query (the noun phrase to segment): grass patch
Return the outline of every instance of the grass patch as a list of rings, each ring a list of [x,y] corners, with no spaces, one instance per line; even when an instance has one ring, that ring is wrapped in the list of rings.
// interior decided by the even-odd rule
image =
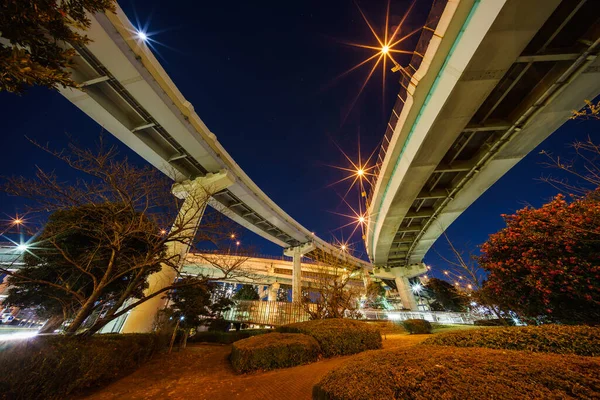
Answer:
[[[547,354],[474,348],[460,348],[433,346],[419,346],[413,348],[372,351],[354,357],[324,376],[313,389],[313,399],[320,400],[458,399],[530,399],[575,398],[591,399],[600,397],[600,361],[596,358],[567,355]]]
[[[82,339],[75,337],[55,336],[36,337],[29,340],[7,343],[5,348],[0,351],[0,397],[6,399],[63,399],[72,394],[107,384],[133,371],[153,356],[158,351],[166,346],[168,338],[154,334],[129,334],[125,335],[99,335],[86,339]]]
[[[475,330],[444,333],[428,338],[423,344],[428,345],[467,347],[481,347],[497,349],[524,350],[535,352],[545,352],[563,354],[575,354],[585,356],[600,356],[600,328],[584,326],[554,325],[544,325],[540,326],[483,328]]]
[[[279,327],[277,331],[285,333],[302,333],[314,337],[319,344],[325,357],[331,357],[340,355],[355,354],[366,350],[379,349],[382,347],[382,341],[379,329],[365,322],[358,321],[347,319],[325,319],[323,320],[315,320],[291,324]]]
[[[258,370],[268,370],[295,366],[316,361],[320,354],[320,347],[316,340],[311,336],[300,334],[269,333],[264,335],[257,336],[234,342],[230,359],[235,370],[239,372],[246,372]]]
[[[210,331],[198,332],[194,335],[188,338],[188,343],[213,343],[230,344],[243,339],[272,332],[272,330],[266,329],[248,329],[250,330],[232,331],[228,332]]]

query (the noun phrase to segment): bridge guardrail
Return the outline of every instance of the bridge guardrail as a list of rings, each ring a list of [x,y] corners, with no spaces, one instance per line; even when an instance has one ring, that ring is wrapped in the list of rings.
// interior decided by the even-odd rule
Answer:
[[[277,326],[310,320],[310,316],[306,310],[306,304],[289,302],[263,301],[237,300],[231,308],[223,314],[224,319],[228,321],[261,325]],[[380,320],[401,321],[409,319],[423,319],[432,322],[454,324],[474,324],[474,320],[485,319],[489,317],[478,314],[451,312],[417,311],[368,310],[359,310],[359,319],[370,320]]]
[[[433,36],[448,1],[449,0],[435,0],[433,4],[409,65],[405,69],[407,73],[402,73],[400,80],[401,87],[398,94],[396,102],[391,113],[376,161],[376,165],[373,171],[375,181],[372,183],[371,188],[375,187],[376,181],[379,177],[380,169],[384,160],[398,120],[407,97],[407,89],[414,73],[418,70],[423,60],[423,57]],[[370,203],[373,188],[367,195],[367,207]]]

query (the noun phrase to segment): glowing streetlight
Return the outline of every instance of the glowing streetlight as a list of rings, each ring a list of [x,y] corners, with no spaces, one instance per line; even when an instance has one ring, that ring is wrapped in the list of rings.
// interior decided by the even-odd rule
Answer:
[[[344,244],[341,245],[341,250],[344,251],[347,249],[347,246]]]
[[[235,237],[235,234],[232,233],[230,236],[231,239],[235,239],[236,235]]]
[[[388,54],[389,50],[389,46],[386,45],[382,47],[381,50],[382,54]]]
[[[364,216],[360,216],[358,220],[361,224],[365,222],[365,218]]]
[[[16,246],[17,251],[21,252],[25,252],[30,247],[26,244],[20,244]]]
[[[412,288],[413,293],[419,293],[423,290],[423,286],[419,283],[415,283],[417,284],[412,285],[411,290]]]
[[[23,220],[20,218],[18,217],[14,219],[13,222],[14,225],[19,225],[23,223]]]
[[[166,229],[161,229],[160,232],[161,235],[166,235],[167,233]]]
[[[136,34],[139,40],[145,41],[149,38],[148,37],[146,33],[142,31],[138,31]]]
[[[240,241],[236,241],[236,246],[239,246],[240,245]]]

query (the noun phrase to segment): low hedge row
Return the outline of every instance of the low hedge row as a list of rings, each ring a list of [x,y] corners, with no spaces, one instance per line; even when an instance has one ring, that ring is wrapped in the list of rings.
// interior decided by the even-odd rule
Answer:
[[[544,399],[572,398],[593,399],[600,398],[600,359],[570,355],[543,354],[515,351],[506,351],[477,348],[453,348],[434,346],[420,346],[416,348],[373,351],[352,358],[323,377],[313,389],[313,400],[322,400],[457,399]]]
[[[409,319],[403,321],[403,325],[406,331],[410,334],[428,334],[432,333],[432,324],[428,321],[421,319]]]
[[[84,340],[76,337],[54,336],[37,337],[26,341],[8,343],[0,353],[0,399],[63,399],[71,394],[103,385],[133,371],[168,344],[168,337],[152,334],[128,334],[126,335],[99,335]]]
[[[263,335],[257,336],[241,340],[234,343],[230,357],[231,362],[235,370],[239,372],[246,372],[258,370],[268,370],[295,366],[316,361],[319,357],[321,350],[318,343],[313,337],[302,334],[292,334],[270,333]]]
[[[272,330],[266,329],[254,329],[252,330],[231,331],[227,332],[211,331],[198,332],[194,335],[188,338],[188,343],[197,343],[204,342],[213,343],[230,344],[240,340],[254,336],[272,332]]]
[[[600,356],[600,328],[585,326],[553,325],[538,326],[493,328],[464,331],[450,332],[436,335],[423,342],[424,345],[434,345],[464,347],[481,347],[497,349],[523,350],[564,354],[575,354],[585,356]]]
[[[378,328],[364,322],[347,319],[325,319],[323,320],[315,320],[285,325],[278,328],[277,331],[284,333],[301,333],[311,336],[316,339],[320,346],[324,357],[331,357],[341,355],[355,354],[367,350],[379,349],[383,346],[380,332]]]

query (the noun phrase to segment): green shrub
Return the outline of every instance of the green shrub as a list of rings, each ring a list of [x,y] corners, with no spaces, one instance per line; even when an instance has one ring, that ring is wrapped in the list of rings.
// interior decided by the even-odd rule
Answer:
[[[379,329],[364,322],[346,319],[325,319],[323,320],[315,320],[285,325],[278,328],[277,331],[285,333],[301,333],[309,335],[315,338],[319,344],[325,357],[331,357],[339,355],[355,354],[366,350],[379,349],[382,347],[382,341]]]
[[[105,384],[131,372],[147,361],[158,351],[167,345],[169,338],[153,334],[128,334],[126,335],[100,335],[85,339],[76,337],[54,336],[37,337],[26,341],[5,343],[5,347],[0,353],[0,399],[63,399],[72,394]]]
[[[420,346],[407,349],[394,349],[374,351],[355,356],[325,375],[313,388],[313,400],[373,400],[406,399],[422,400],[439,399],[559,399],[574,398],[593,399],[600,398],[600,359],[570,355],[540,354],[526,352],[473,348],[469,349],[432,346]]]
[[[232,331],[226,332],[210,331],[198,332],[194,335],[188,338],[188,343],[197,343],[204,342],[213,343],[230,344],[240,340],[254,336],[272,332],[272,330],[266,329],[251,329],[253,330]]]
[[[239,372],[245,372],[257,370],[269,370],[279,368],[291,367],[316,361],[320,354],[320,348],[315,339],[307,335],[301,334],[292,334],[271,333],[263,335],[257,336],[241,340],[234,343],[232,349],[230,359],[235,370]]]
[[[600,328],[585,326],[553,325],[544,325],[540,326],[514,327],[480,329],[465,331],[450,332],[436,335],[426,340],[423,344],[430,345],[465,347],[482,347],[498,349],[525,350],[536,352],[546,352],[564,354],[575,354],[585,356],[600,356]]]
[[[432,326],[430,322],[422,319],[408,319],[403,321],[403,325],[406,331],[411,334],[428,334],[432,333]]]

